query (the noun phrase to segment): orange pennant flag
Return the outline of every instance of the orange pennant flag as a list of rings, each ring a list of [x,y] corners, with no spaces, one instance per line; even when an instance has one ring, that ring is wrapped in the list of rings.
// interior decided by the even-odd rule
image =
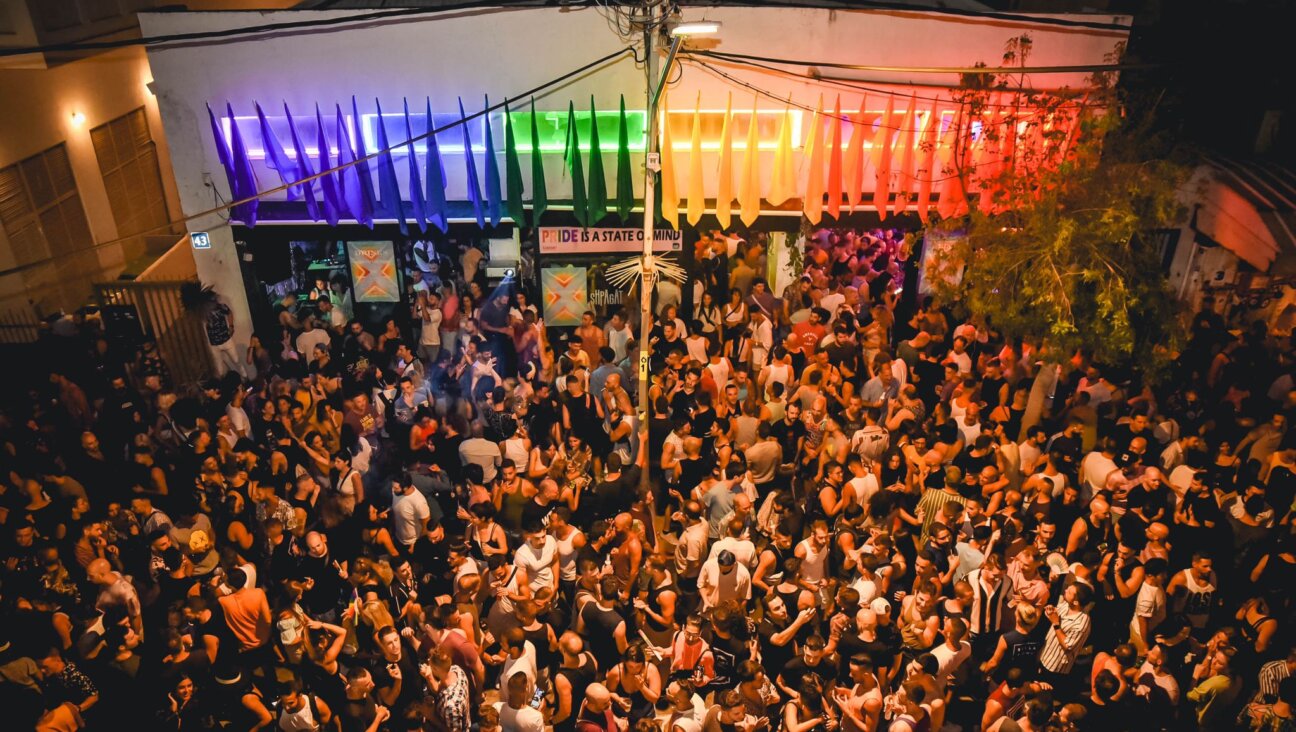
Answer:
[[[873,202],[881,220],[885,220],[887,213],[887,204],[889,200],[892,151],[892,137],[894,122],[894,97],[889,95],[886,108],[872,141],[871,158],[875,173],[875,184]]]
[[[686,219],[691,226],[696,226],[705,211],[705,193],[703,175],[701,135],[700,102],[701,95],[699,91],[695,105],[695,112],[692,129]]]
[[[863,138],[868,131],[865,127],[865,107],[866,97],[861,97],[859,108],[851,121],[851,137],[845,154],[843,176],[845,180],[847,203],[852,213],[861,200],[864,168],[863,147]]]
[[[933,99],[932,105],[927,117],[918,152],[921,159],[917,174],[918,182],[917,210],[921,221],[927,224],[933,185],[933,181],[938,175],[936,159],[936,148],[940,119],[937,100]]]
[[[759,216],[761,195],[760,182],[760,164],[758,143],[757,98],[754,94],[752,115],[749,122],[745,156],[738,197],[740,208],[740,217],[745,226],[751,226]]]
[[[843,169],[843,157],[841,145],[842,125],[842,115],[840,106],[840,95],[838,95],[835,104],[831,127],[827,188],[828,201],[827,206],[827,213],[835,219],[839,217],[842,199],[843,183],[842,177]]]
[[[664,92],[661,101],[661,117],[662,135],[660,153],[660,182],[661,215],[672,228],[679,229],[679,198],[676,187],[670,119],[667,96]]]
[[[771,181],[767,199],[771,205],[778,206],[796,195],[796,184],[792,161],[792,114],[789,103],[785,108],[782,118],[774,159]]]
[[[730,92],[727,102],[720,144],[716,209],[716,216],[722,229],[726,230],[730,227],[733,196],[732,131],[732,93]]]
[[[805,191],[803,198],[803,213],[812,225],[818,225],[822,218],[824,189],[824,159],[823,142],[820,138],[822,133],[822,93],[813,116],[803,154],[803,158],[808,160],[808,170]]]
[[[915,165],[915,142],[919,124],[916,112],[916,98],[911,95],[905,114],[902,131],[897,145],[900,153],[900,163],[897,179],[898,183],[897,194],[892,207],[893,216],[905,212],[914,189]]]

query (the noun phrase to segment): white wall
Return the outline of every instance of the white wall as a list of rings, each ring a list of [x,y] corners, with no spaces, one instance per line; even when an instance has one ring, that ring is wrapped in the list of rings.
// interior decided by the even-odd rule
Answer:
[[[202,183],[208,175],[228,201],[228,187],[217,161],[204,104],[222,107],[228,99],[239,115],[252,114],[252,104],[306,111],[319,103],[327,115],[337,101],[346,111],[352,93],[360,98],[362,114],[372,110],[375,95],[384,103],[384,112],[398,111],[402,96],[421,111],[424,95],[433,97],[434,112],[449,111],[461,95],[471,111],[488,92],[493,100],[515,95],[626,45],[595,9],[542,8],[464,11],[266,37],[195,43],[149,51],[183,208],[190,215],[211,207],[214,193]],[[1127,35],[1122,31],[1096,32],[905,11],[841,11],[722,7],[687,10],[686,18],[707,17],[724,23],[717,50],[789,58],[811,58],[859,64],[969,66],[980,61],[997,66],[1007,40],[1028,31],[1034,39],[1033,65],[1099,63]],[[565,109],[570,99],[583,109],[593,93],[602,109],[612,109],[623,92],[629,108],[644,108],[644,74],[628,56],[537,97],[537,110]],[[141,26],[146,35],[212,30],[286,21],[346,16],[347,10],[256,13],[141,13]],[[231,235],[219,218],[190,222],[190,229],[212,231],[214,248],[195,253],[200,276],[236,301],[242,341],[249,327]],[[699,90],[707,107],[722,108],[729,83],[691,66],[671,91],[673,109],[690,108]],[[822,90],[831,102],[835,89],[743,70],[735,73],[751,83],[811,105]],[[545,159],[549,198],[570,197],[560,154]],[[446,155],[450,198],[464,199],[461,157]],[[1038,85],[1079,85],[1084,80],[1076,74],[1032,82]],[[734,89],[735,109],[751,109],[751,92]],[[957,75],[922,76],[921,83],[957,84]],[[262,189],[279,183],[275,172],[258,169]],[[912,80],[909,74],[871,75],[900,85]],[[703,153],[708,180],[714,176],[715,153]],[[858,93],[845,94],[843,108],[858,106]],[[1084,16],[1089,20],[1129,22],[1113,16]],[[681,170],[687,170],[687,152],[676,156]],[[616,164],[605,157],[606,173],[613,177]],[[763,153],[763,166],[768,169],[773,155]],[[762,109],[775,108],[773,101],[761,99]],[[529,160],[523,160],[524,176],[529,182]]]

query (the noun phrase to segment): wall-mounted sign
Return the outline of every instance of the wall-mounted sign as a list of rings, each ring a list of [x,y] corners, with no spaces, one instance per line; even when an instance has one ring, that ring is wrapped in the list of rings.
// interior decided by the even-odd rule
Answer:
[[[400,298],[400,288],[392,241],[353,241],[347,243],[352,279],[354,298],[356,302],[398,302]]]
[[[575,326],[581,323],[582,314],[589,309],[587,289],[587,270],[583,267],[565,266],[563,267],[547,267],[541,270],[541,282],[545,325],[550,326]]]
[[[190,236],[192,248],[196,250],[211,248],[211,240],[208,232],[191,232]]]
[[[591,228],[569,227],[540,227],[539,232],[539,245],[541,254],[570,254],[629,253],[642,251],[644,236],[643,228]],[[681,231],[673,229],[659,229],[654,232],[654,252],[677,252],[682,250],[683,236]]]

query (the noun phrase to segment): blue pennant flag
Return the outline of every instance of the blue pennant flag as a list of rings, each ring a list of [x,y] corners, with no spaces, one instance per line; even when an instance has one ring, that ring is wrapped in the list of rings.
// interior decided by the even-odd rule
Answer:
[[[473,207],[476,220],[480,228],[485,228],[485,221],[481,194],[478,179],[475,160],[472,150],[469,129],[461,98],[459,98],[459,106],[461,117],[461,127],[464,149],[464,156],[466,167],[468,197]]]
[[[362,119],[358,111],[358,107],[355,96],[353,94],[352,103],[354,132],[356,140],[355,154],[357,162],[355,167],[357,171],[363,199],[367,204],[371,216],[378,210],[378,206],[373,184],[370,161],[366,159],[369,155],[364,137]],[[373,225],[371,220],[368,226],[372,229]]]
[[[254,103],[259,123],[265,157],[266,166],[277,172],[282,182],[286,184],[293,184],[303,176],[299,175],[296,163],[288,156],[270,125],[259,103]],[[287,200],[295,200],[301,196],[301,189],[299,185],[289,185],[287,192]]]
[[[232,193],[235,200],[248,199],[252,200],[234,207],[231,212],[234,217],[249,226],[255,226],[259,201],[255,198],[259,193],[259,186],[231,106],[227,101],[227,114],[231,127],[232,144],[230,154],[230,162],[233,173]]]
[[[338,175],[333,172],[327,172],[319,180],[322,193],[324,218],[331,225],[337,225],[340,218],[340,211],[342,207],[338,191],[337,183]],[[318,171],[330,171],[331,167],[329,146],[319,105],[315,104],[315,111],[317,126],[317,146],[319,150]]]
[[[446,177],[436,137],[436,128],[430,104],[430,97],[426,101],[426,114],[428,129],[425,192],[426,196],[425,209],[428,222],[444,232],[448,231],[446,189]]]
[[[296,158],[299,176],[298,180],[304,180],[313,176],[314,172],[311,168],[310,161],[305,148],[302,144],[298,130],[289,110],[288,106],[285,101],[284,107],[285,115],[289,128],[292,145]],[[315,196],[313,181],[300,183],[308,216],[314,221],[319,221],[321,217],[319,206]]]
[[[367,174],[367,170],[362,169],[360,164],[353,164],[357,157],[353,150],[342,110],[339,103],[336,107],[335,133],[338,144],[338,164],[341,169],[337,177],[337,186],[340,200],[343,206],[358,223],[372,230],[374,226],[372,198],[365,197],[365,188],[361,184],[361,173]]]
[[[425,212],[424,197],[422,192],[414,142],[414,136],[410,119],[407,99],[403,98],[405,126],[408,144],[407,149],[408,158],[410,199],[415,222],[421,232],[426,233],[426,221],[427,217]]]
[[[375,98],[377,112],[376,127],[380,200],[384,212],[396,218],[401,234],[407,237],[409,233],[397,175],[386,132],[380,102]]]
[[[225,172],[232,196],[235,189],[235,175],[231,160],[231,155],[226,138],[209,104],[207,108],[218,159]]]
[[[489,117],[490,105],[488,95],[485,99],[485,115],[484,119],[485,131],[485,193],[487,216],[492,226],[496,226],[500,223],[502,208],[501,181],[500,174]]]

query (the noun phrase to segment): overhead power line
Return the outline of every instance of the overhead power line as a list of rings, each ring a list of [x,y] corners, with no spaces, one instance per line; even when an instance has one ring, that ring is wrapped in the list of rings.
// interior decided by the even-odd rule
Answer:
[[[744,60],[786,65],[882,72],[934,74],[1041,74],[1095,72],[1115,72],[1156,68],[1161,64],[1087,64],[1058,66],[1018,67],[1010,66],[990,67],[986,66],[950,67],[892,66],[850,64],[835,62],[785,59],[744,54],[705,50],[698,50],[690,53],[726,60]]]
[[[411,145],[416,142],[449,130],[503,108],[522,99],[531,97],[547,89],[590,71],[620,56],[631,53],[631,48],[622,48],[536,86],[505,98],[503,102],[497,103],[452,122],[363,156],[345,164],[335,166],[306,177],[301,178],[203,211],[94,245],[85,251],[95,250],[142,236],[170,229],[175,226],[229,211],[234,208],[301,185]],[[9,274],[28,268],[21,267],[5,272]]]
[[[105,41],[74,42],[24,47],[0,48],[0,57],[18,56],[27,54],[105,50],[136,46],[149,46],[178,42],[234,38],[241,36],[327,27],[406,17],[429,15],[473,9],[498,8],[502,5],[518,5],[523,7],[533,4],[536,0],[472,0],[465,2],[433,8],[405,8],[356,14],[330,18],[319,18],[208,31],[201,31]]]

